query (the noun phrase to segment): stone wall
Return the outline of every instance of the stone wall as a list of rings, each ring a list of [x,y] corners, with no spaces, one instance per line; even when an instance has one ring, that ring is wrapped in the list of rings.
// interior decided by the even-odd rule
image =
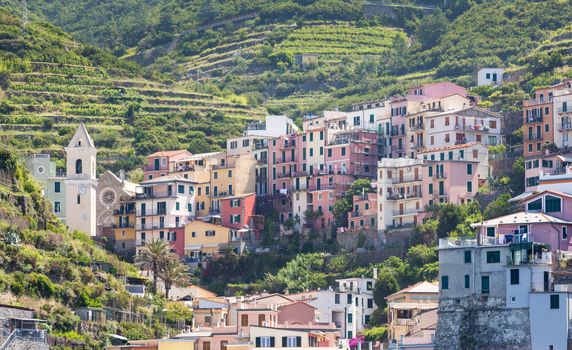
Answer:
[[[501,349],[510,350],[531,349],[530,326],[529,309],[506,309],[504,298],[474,297],[455,299],[444,299],[440,301],[437,328],[435,338],[435,350],[472,349]]]
[[[34,318],[34,312],[31,310],[24,308],[16,307],[12,306],[0,305],[0,319],[21,318]]]

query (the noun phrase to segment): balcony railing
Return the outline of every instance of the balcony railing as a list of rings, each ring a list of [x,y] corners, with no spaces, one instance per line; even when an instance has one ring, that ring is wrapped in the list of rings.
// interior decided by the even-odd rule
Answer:
[[[531,135],[529,134],[527,138],[527,140],[542,140],[542,136],[540,135]]]
[[[527,117],[526,118],[526,123],[532,123],[543,122],[543,117],[541,116],[529,116]]]
[[[435,178],[438,179],[445,179],[447,178],[446,174],[441,172],[437,172],[436,174],[435,172]]]
[[[456,139],[455,142],[456,145],[465,144],[469,141],[465,138],[461,139]]]
[[[414,143],[411,145],[411,149],[416,149],[425,147],[423,143]]]
[[[401,210],[393,211],[393,216],[401,216],[418,214],[420,210],[421,209],[410,209],[406,210]]]
[[[134,228],[134,224],[132,223],[122,223],[118,224],[112,224],[112,228]]]
[[[113,215],[125,215],[132,214],[136,211],[132,208],[131,209],[115,210],[113,210]]]
[[[568,108],[558,107],[558,110],[557,108],[558,113],[568,113],[572,112],[572,108]]]
[[[195,166],[185,165],[177,165],[175,168],[176,173],[177,172],[180,172],[195,171]]]
[[[489,127],[487,126],[482,125],[478,124],[456,124],[455,128],[456,130],[471,131],[489,131]]]
[[[136,211],[136,216],[141,217],[146,216],[165,215],[167,214],[167,210],[166,209],[162,209],[154,210],[148,209],[150,210],[140,210]]]
[[[392,178],[392,183],[394,184],[410,182],[421,181],[421,179],[419,175],[415,176],[410,176],[396,177]]]
[[[352,217],[350,218],[354,218],[363,216],[363,211],[355,211],[351,212],[350,216]]]
[[[477,239],[471,238],[440,238],[439,241],[439,248],[443,248],[464,247],[474,247],[478,245],[477,243]]]
[[[177,228],[184,227],[185,223],[163,223],[165,224],[157,223],[152,224],[148,223],[150,224],[142,224],[136,225],[136,230],[155,230],[162,229]]]
[[[136,199],[147,199],[166,198],[175,197],[177,196],[175,191],[170,191],[172,192],[161,192],[141,193],[137,193],[136,195]]]
[[[403,194],[399,193],[393,194],[388,194],[386,198],[389,200],[402,200],[419,198],[422,196],[421,192],[415,192],[411,193],[407,193]]]
[[[543,252],[539,254],[533,254],[522,256],[515,255],[507,257],[507,265],[516,266],[526,264],[552,264],[552,252]]]
[[[424,123],[417,123],[419,124],[415,124],[411,126],[410,125],[410,130],[412,131],[423,130],[424,128]]]
[[[572,122],[566,122],[568,123],[564,123],[560,124],[559,129],[562,130],[568,130],[572,129]]]

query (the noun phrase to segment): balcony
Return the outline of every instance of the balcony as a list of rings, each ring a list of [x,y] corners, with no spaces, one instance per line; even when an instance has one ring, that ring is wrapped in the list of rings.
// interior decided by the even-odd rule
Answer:
[[[507,256],[507,265],[513,266],[517,266],[527,264],[552,264],[552,252],[542,252],[537,254],[524,255],[524,256],[517,254],[511,254],[512,256]]]
[[[142,224],[136,225],[136,230],[157,230],[164,229],[177,228],[184,227],[185,224],[181,223],[175,224],[177,223],[162,223],[164,224],[159,223],[149,224],[151,223],[147,224]]]
[[[423,130],[424,128],[424,123],[417,123],[419,124],[411,125],[410,126],[410,131],[414,131]]]
[[[570,118],[563,118],[562,117],[563,121],[559,126],[559,130],[568,130],[572,129],[572,120],[571,122]]]
[[[416,192],[412,193],[407,193],[403,194],[399,193],[395,194],[388,194],[386,198],[388,199],[386,200],[401,200],[416,199],[421,198],[422,195],[421,192]]]
[[[170,198],[176,198],[177,196],[175,191],[172,191],[168,192],[158,192],[138,193],[136,195],[136,199],[149,199]]]
[[[414,215],[418,214],[421,210],[422,209],[410,209],[406,210],[403,210],[393,211],[393,215],[394,217],[405,216]]]
[[[439,248],[449,248],[470,247],[474,247],[478,246],[477,239],[473,238],[464,238],[460,237],[462,238],[440,238],[439,241]]]
[[[572,112],[572,108],[568,109],[570,108],[564,108],[561,106],[562,107],[558,107],[557,111],[559,112],[557,113],[570,113]]]
[[[288,172],[281,174],[277,174],[277,178],[281,179],[282,178],[291,178],[293,174],[292,172]]]
[[[112,224],[112,228],[133,228],[136,226],[132,223],[122,223],[118,224]]]
[[[165,215],[167,214],[167,210],[165,209],[160,209],[158,210],[146,210],[142,211],[140,210],[136,211],[136,216],[140,217],[149,216],[161,215]]]
[[[195,171],[195,166],[187,165],[176,165],[175,170],[175,172],[182,172]]]
[[[543,117],[541,116],[529,116],[525,118],[527,124],[528,123],[534,123],[543,122]]]
[[[531,141],[538,140],[542,140],[542,136],[540,135],[531,135],[529,134],[527,138],[527,140]]]
[[[411,145],[411,149],[416,149],[423,148],[426,147],[422,144],[424,143],[414,143]]]
[[[363,215],[363,211],[354,211],[350,213],[350,217],[353,218],[362,217]]]
[[[455,145],[458,145],[465,144],[469,141],[465,138],[461,138],[463,139],[456,139],[455,141]]]
[[[218,192],[210,192],[212,193],[208,196],[211,198],[224,197],[228,196],[232,196],[233,194],[232,192],[222,191]]]
[[[394,178],[392,178],[392,183],[394,184],[405,183],[410,182],[421,181],[421,179],[418,174],[417,176],[406,176]]]
[[[132,214],[136,211],[132,208],[128,209],[116,210],[113,210],[113,215],[127,215]]]
[[[434,177],[437,179],[445,179],[447,178],[446,174],[441,172],[437,172]]]
[[[470,124],[472,125],[464,124],[456,124],[455,127],[456,130],[470,131],[477,132],[485,132],[489,131],[489,127],[487,126],[482,125],[478,124]]]
[[[268,159],[267,157],[263,157],[259,159],[257,159],[257,163],[260,164],[266,164],[268,163]]]

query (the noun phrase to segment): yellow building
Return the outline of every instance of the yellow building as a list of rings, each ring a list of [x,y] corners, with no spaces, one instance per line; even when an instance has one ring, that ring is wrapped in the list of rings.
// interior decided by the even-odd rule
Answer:
[[[135,204],[132,200],[128,202],[119,203],[119,209],[113,211],[114,224],[112,225],[115,241],[115,253],[122,255],[131,254],[135,252],[135,243],[136,239],[135,226]]]
[[[210,153],[197,154],[184,159],[177,160],[173,167],[174,171],[185,178],[195,183],[196,193],[195,206],[196,204],[196,217],[203,217],[209,215],[215,215],[220,213],[220,199],[225,197],[255,192],[255,172],[257,161],[251,154],[233,155],[228,155],[224,152],[212,152]]]
[[[185,225],[185,245],[184,250],[187,257],[197,262],[201,262],[211,257],[220,251],[220,249],[230,243],[230,229],[226,227],[205,222],[200,220],[196,220]]]

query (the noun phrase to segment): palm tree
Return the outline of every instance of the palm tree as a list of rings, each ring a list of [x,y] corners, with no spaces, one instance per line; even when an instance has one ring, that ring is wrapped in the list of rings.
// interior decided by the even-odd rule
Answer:
[[[190,282],[187,266],[181,263],[178,258],[174,253],[170,256],[161,267],[159,271],[159,278],[163,281],[165,289],[165,298],[168,299],[170,290],[173,285],[180,286],[184,286]]]
[[[170,258],[170,248],[168,243],[163,240],[153,240],[145,245],[135,259],[135,265],[139,267],[142,270],[152,271],[153,275],[153,292],[157,294],[157,286],[158,274],[162,265]]]

